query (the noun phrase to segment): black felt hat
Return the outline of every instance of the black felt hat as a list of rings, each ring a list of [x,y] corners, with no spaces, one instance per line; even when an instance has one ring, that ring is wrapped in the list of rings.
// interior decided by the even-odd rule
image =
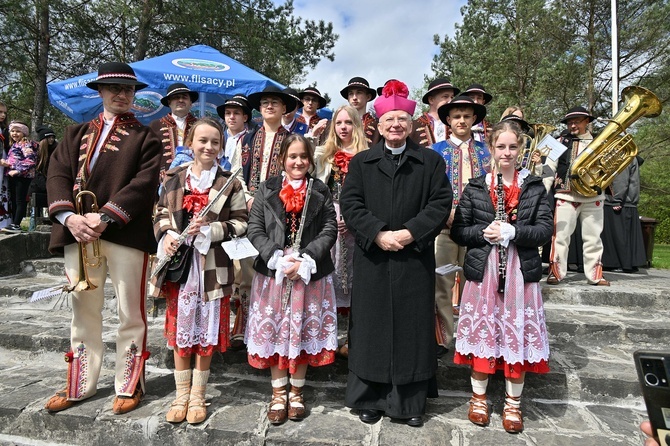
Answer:
[[[169,97],[175,94],[188,93],[192,102],[196,102],[199,97],[199,92],[191,91],[184,83],[174,83],[169,86],[167,90],[167,94],[161,99],[161,103],[165,106],[169,106]]]
[[[295,98],[273,85],[268,85],[263,91],[250,94],[247,99],[250,106],[254,109],[260,111],[260,101],[263,96],[275,96],[279,98],[283,101],[287,111],[295,109],[297,104]]]
[[[296,100],[296,107],[289,111],[287,106],[287,113],[289,113],[293,111],[298,108],[299,104],[301,104],[301,99],[300,99],[298,91],[290,87],[287,87],[282,91],[292,97]]]
[[[521,128],[524,133],[528,133],[530,130],[530,126],[527,121],[524,120],[520,117],[514,114],[510,114],[505,116],[501,119],[501,123],[503,121],[509,121],[516,122]]]
[[[317,88],[313,87],[308,87],[298,94],[300,95],[298,95],[301,101],[303,99],[305,95],[309,94],[314,96],[318,98],[319,106],[318,108],[320,109],[326,106],[327,102],[325,98],[323,97]]]
[[[393,81],[397,81],[397,79],[390,79],[386,81],[383,86],[377,87],[376,92],[378,96],[382,96],[383,94],[383,89],[389,82]]]
[[[452,89],[454,93],[454,96],[459,96],[460,90],[451,84],[449,80],[445,78],[437,78],[430,83],[427,91],[422,98],[422,102],[425,104],[429,104],[428,98],[437,91],[447,89]]]
[[[344,99],[348,99],[348,92],[349,88],[358,88],[366,90],[371,96],[370,100],[373,100],[377,95],[376,90],[370,87],[368,81],[362,77],[354,77],[348,81],[348,85],[340,91],[341,95]]]
[[[576,106],[568,110],[568,111],[564,117],[560,122],[566,124],[569,119],[581,117],[587,117],[590,123],[597,118],[588,113],[585,107],[580,106]]]
[[[441,121],[445,124],[447,124],[447,118],[451,109],[465,107],[472,107],[476,116],[476,119],[473,125],[481,122],[486,117],[486,107],[483,105],[475,103],[473,99],[468,96],[460,95],[455,98],[450,102],[439,107],[438,110],[438,114]]]
[[[231,106],[236,106],[242,108],[244,114],[251,117],[252,111],[246,96],[241,94],[237,94],[231,98],[227,99],[224,104],[217,106],[217,114],[223,119],[225,119],[225,111],[226,107]]]
[[[38,141],[41,141],[46,138],[50,136],[56,136],[54,130],[49,127],[45,126],[38,126],[36,130],[38,137]]]
[[[470,93],[482,93],[484,98],[484,104],[488,104],[493,98],[492,95],[486,92],[484,87],[480,84],[475,83],[470,85],[469,85],[463,93],[464,95],[468,95]]]
[[[142,82],[139,82],[133,69],[128,64],[119,62],[107,62],[100,65],[98,70],[97,79],[86,84],[90,89],[97,90],[100,85],[118,84],[125,85],[134,85],[136,91],[147,87],[148,85]]]

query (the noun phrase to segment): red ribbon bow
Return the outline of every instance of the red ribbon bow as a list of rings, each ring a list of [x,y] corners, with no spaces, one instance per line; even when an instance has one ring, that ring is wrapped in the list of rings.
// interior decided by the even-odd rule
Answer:
[[[298,213],[303,209],[306,191],[306,182],[304,181],[298,189],[294,189],[286,180],[279,194],[279,196],[284,205],[287,212],[291,212]]]
[[[353,156],[353,155],[348,153],[344,151],[338,151],[334,156],[333,160],[335,165],[338,167],[343,174],[348,174],[348,167],[349,163]]]
[[[184,196],[183,201],[183,208],[189,212],[195,215],[199,214],[202,208],[207,205],[208,201],[208,193],[192,193]]]

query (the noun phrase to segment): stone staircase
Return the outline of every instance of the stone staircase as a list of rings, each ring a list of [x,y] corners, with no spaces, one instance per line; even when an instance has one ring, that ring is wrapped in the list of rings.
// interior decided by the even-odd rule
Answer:
[[[612,288],[586,286],[583,275],[571,274],[562,285],[543,288],[551,347],[550,374],[527,376],[523,402],[526,430],[520,435],[505,434],[500,421],[505,383],[499,374],[489,382],[489,396],[493,405],[492,425],[483,429],[467,421],[467,404],[470,394],[469,370],[453,364],[451,353],[440,360],[437,379],[441,397],[429,401],[425,427],[416,429],[386,419],[372,426],[365,425],[343,404],[347,373],[347,361],[341,360],[330,366],[310,369],[307,377],[306,402],[311,414],[305,421],[270,427],[264,414],[270,394],[269,373],[248,367],[245,352],[229,352],[214,357],[208,391],[209,417],[201,426],[171,425],[163,419],[175,392],[171,373],[172,352],[166,348],[162,335],[162,301],[148,302],[147,308],[157,305],[157,316],[149,318],[148,392],[138,410],[119,416],[111,414],[116,318],[114,293],[109,282],[106,286],[105,323],[104,338],[107,349],[98,395],[59,414],[49,414],[41,407],[56,389],[63,388],[67,369],[62,355],[69,347],[70,308],[66,299],[27,303],[32,292],[64,282],[61,258],[22,261],[20,275],[0,277],[0,444],[146,444],[175,445],[200,443],[223,444],[314,445],[451,444],[590,445],[598,443],[638,445],[644,443],[637,427],[645,413],[632,359],[635,349],[663,349],[670,345],[670,327],[667,316],[670,305],[666,289],[670,271],[649,269],[634,275],[608,274]]]

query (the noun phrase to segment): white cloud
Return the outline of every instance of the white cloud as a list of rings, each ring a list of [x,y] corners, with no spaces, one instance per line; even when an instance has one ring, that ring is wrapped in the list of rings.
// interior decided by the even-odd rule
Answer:
[[[396,78],[406,83],[411,90],[423,86],[424,75],[431,73],[430,64],[438,48],[433,42],[433,35],[453,35],[456,23],[461,22],[460,8],[465,0],[423,0],[419,2],[391,0],[370,0],[354,2],[346,2],[331,0],[308,0],[295,2],[295,15],[307,19],[333,22],[334,30],[339,36],[334,49],[335,61],[323,60],[307,75],[305,84],[297,87],[302,88],[315,81],[320,92],[329,94],[332,100],[329,106],[336,107],[345,103],[339,92],[353,76],[361,76],[367,79],[374,89],[390,78]]]

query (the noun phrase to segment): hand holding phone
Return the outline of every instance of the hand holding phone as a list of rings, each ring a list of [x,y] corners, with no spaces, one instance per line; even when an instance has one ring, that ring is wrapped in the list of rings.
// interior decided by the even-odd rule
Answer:
[[[654,439],[662,446],[670,446],[670,352],[648,351],[635,351],[634,358],[637,372],[653,433]]]

